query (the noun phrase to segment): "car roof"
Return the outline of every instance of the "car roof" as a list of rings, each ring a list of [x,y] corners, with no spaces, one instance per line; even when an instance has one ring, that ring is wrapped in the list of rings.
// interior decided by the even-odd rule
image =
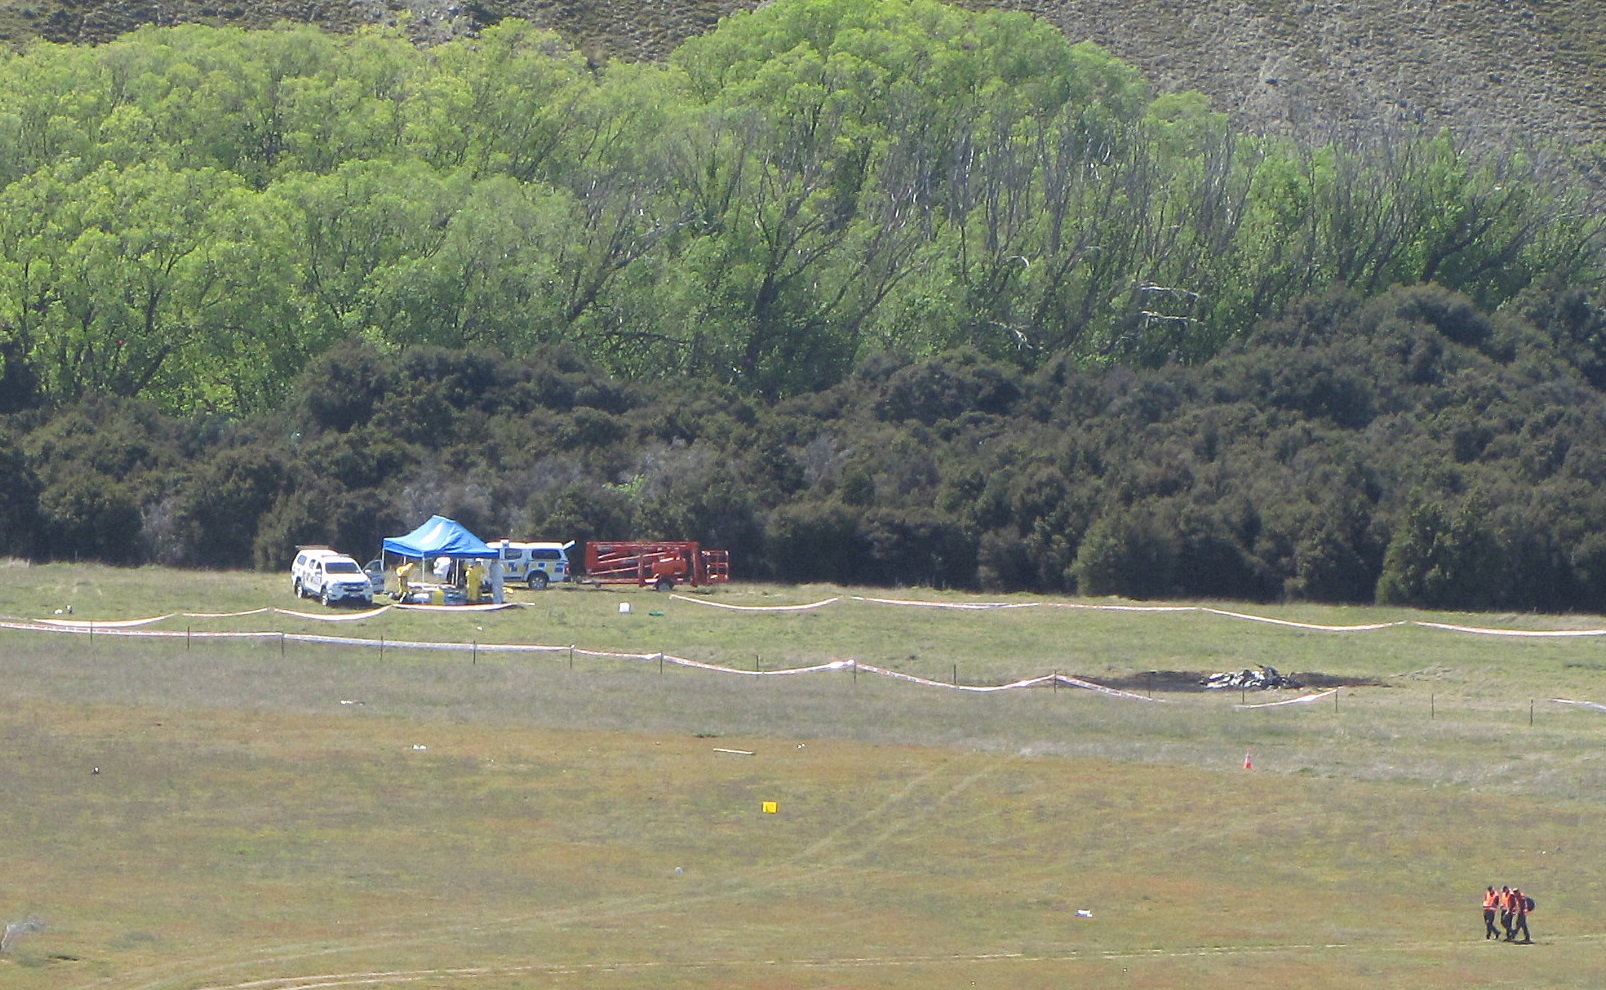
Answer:
[[[545,549],[566,550],[573,547],[573,542],[533,542],[496,540],[488,541],[488,545],[494,549],[500,547],[505,543],[507,547],[519,549]]]
[[[298,553],[312,558],[325,559],[350,559],[355,560],[348,555],[324,546],[308,546],[299,548]]]

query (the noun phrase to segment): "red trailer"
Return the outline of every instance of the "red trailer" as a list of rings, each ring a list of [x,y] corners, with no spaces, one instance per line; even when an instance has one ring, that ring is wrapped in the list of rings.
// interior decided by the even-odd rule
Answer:
[[[729,581],[729,552],[725,550],[702,550],[696,542],[670,541],[591,541],[586,544],[584,576],[578,580],[598,584],[634,584],[640,586],[652,586],[659,591],[670,590],[677,584],[686,583],[696,586]]]

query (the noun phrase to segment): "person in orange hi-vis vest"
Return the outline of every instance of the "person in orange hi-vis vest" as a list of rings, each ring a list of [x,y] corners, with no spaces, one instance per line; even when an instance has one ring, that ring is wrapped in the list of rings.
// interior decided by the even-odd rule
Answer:
[[[1531,935],[1529,931],[1527,917],[1529,912],[1527,899],[1520,889],[1514,889],[1514,907],[1512,933],[1512,940],[1516,942],[1515,935],[1519,929],[1523,937],[1520,941],[1526,945],[1532,942]]]
[[[1506,934],[1506,941],[1514,940],[1513,928],[1515,917],[1516,900],[1517,894],[1508,886],[1502,886],[1502,897],[1501,922]]]
[[[1486,929],[1485,938],[1499,940],[1500,932],[1496,927],[1496,919],[1500,909],[1501,901],[1501,895],[1490,885],[1483,900],[1483,913]]]

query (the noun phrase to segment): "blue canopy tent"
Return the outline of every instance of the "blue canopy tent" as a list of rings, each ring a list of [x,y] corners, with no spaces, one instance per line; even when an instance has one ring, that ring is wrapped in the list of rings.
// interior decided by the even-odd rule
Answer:
[[[383,540],[380,566],[383,571],[386,556],[393,555],[418,561],[426,567],[426,562],[444,557],[451,559],[453,570],[462,559],[481,559],[500,560],[500,552],[484,543],[480,538],[455,521],[435,514],[424,524],[404,536],[387,538]],[[499,567],[492,565],[495,601],[501,602]],[[452,583],[448,577],[441,583]]]
[[[498,558],[499,553],[462,525],[448,518],[434,515],[425,523],[405,536],[388,538],[383,541],[382,552],[411,558],[426,559],[441,556],[456,558]]]

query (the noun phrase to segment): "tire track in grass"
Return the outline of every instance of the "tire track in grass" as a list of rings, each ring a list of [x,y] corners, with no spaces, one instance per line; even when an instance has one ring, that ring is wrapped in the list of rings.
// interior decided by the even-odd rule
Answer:
[[[250,959],[220,955],[211,960],[193,959],[172,963],[169,975],[146,974],[146,982],[123,990],[157,990],[178,979],[190,980],[209,970],[219,975],[230,969],[290,963],[324,956],[376,951],[391,945],[454,941],[471,932],[514,935],[605,918],[616,921],[671,908],[683,908],[768,892],[786,892],[819,881],[820,872],[847,868],[953,802],[996,768],[988,765],[951,783],[916,814],[892,814],[947,770],[946,763],[909,779],[871,809],[835,828],[777,864],[767,864],[732,873],[714,889],[689,894],[657,892],[611,898],[444,927],[426,916],[397,917],[391,925],[415,921],[428,927],[424,932],[395,931],[374,937],[280,945]],[[1060,962],[1262,956],[1290,953],[1338,952],[1351,948],[1351,943],[1298,943],[1283,945],[1215,945],[1176,949],[1088,950],[1042,953],[988,953],[894,956],[853,956],[779,960],[742,957],[669,962],[634,960],[593,963],[533,963],[499,966],[366,970],[217,982],[200,990],[328,990],[340,987],[399,985],[427,980],[454,982],[522,975],[551,976],[641,972],[686,973],[725,969],[808,970],[909,967],[1010,962]],[[1398,951],[1431,951],[1464,947],[1465,939],[1414,941],[1386,947]],[[1550,943],[1597,940],[1606,935],[1596,933],[1545,939]],[[839,856],[821,856],[855,836],[863,837]],[[117,986],[116,980],[98,980],[81,988]],[[865,829],[872,822],[884,823],[878,829]]]
[[[789,970],[884,969],[961,965],[1026,964],[1161,960],[1199,958],[1246,958],[1298,954],[1331,954],[1357,948],[1354,944],[1341,942],[1248,946],[1205,946],[1175,949],[1075,950],[1047,953],[996,953],[822,957],[810,959],[762,959],[742,958],[708,959],[682,962],[636,961],[588,963],[535,963],[499,966],[367,971],[270,978],[202,986],[199,990],[328,990],[339,987],[397,985],[427,980],[439,982],[517,976],[580,976],[613,973],[694,973],[717,970],[756,969],[780,972]],[[1370,942],[1364,947],[1369,951],[1425,952],[1458,952],[1475,943],[1460,937],[1441,940],[1417,940],[1386,945]],[[1584,933],[1542,940],[1538,945],[1596,941],[1606,938],[1606,933]]]
[[[144,982],[128,986],[104,979],[81,985],[76,990],[121,986],[122,990],[160,990],[172,982],[205,973],[307,960],[319,957],[375,951],[395,944],[416,947],[422,942],[449,942],[474,932],[496,932],[508,935],[553,929],[600,918],[623,919],[672,908],[711,903],[757,893],[794,890],[806,882],[818,883],[820,869],[838,869],[849,865],[953,800],[993,770],[989,764],[955,783],[928,805],[920,818],[891,815],[891,810],[907,806],[911,795],[948,769],[946,762],[913,777],[871,809],[832,830],[778,864],[768,864],[730,875],[717,889],[690,894],[664,892],[633,895],[442,927],[437,919],[427,915],[394,916],[384,927],[397,928],[415,922],[424,932],[395,931],[376,937],[298,942],[263,948],[263,953],[246,958],[226,953],[197,957],[149,968],[141,978]],[[877,821],[887,823],[835,861],[820,862],[820,853],[843,843],[850,836],[866,834],[866,825]],[[231,985],[250,988],[255,980]],[[275,979],[259,981],[270,990]]]
[[[886,816],[883,809],[902,805],[907,793],[883,803],[872,816],[878,818],[892,818],[886,827],[879,830],[870,838],[854,846],[847,856],[832,865],[843,866],[861,860],[917,823],[931,818],[936,812],[945,807],[984,777],[992,774],[996,768],[993,764],[985,764],[982,768],[960,780],[939,796],[918,815]],[[920,782],[932,776],[928,773]]]

